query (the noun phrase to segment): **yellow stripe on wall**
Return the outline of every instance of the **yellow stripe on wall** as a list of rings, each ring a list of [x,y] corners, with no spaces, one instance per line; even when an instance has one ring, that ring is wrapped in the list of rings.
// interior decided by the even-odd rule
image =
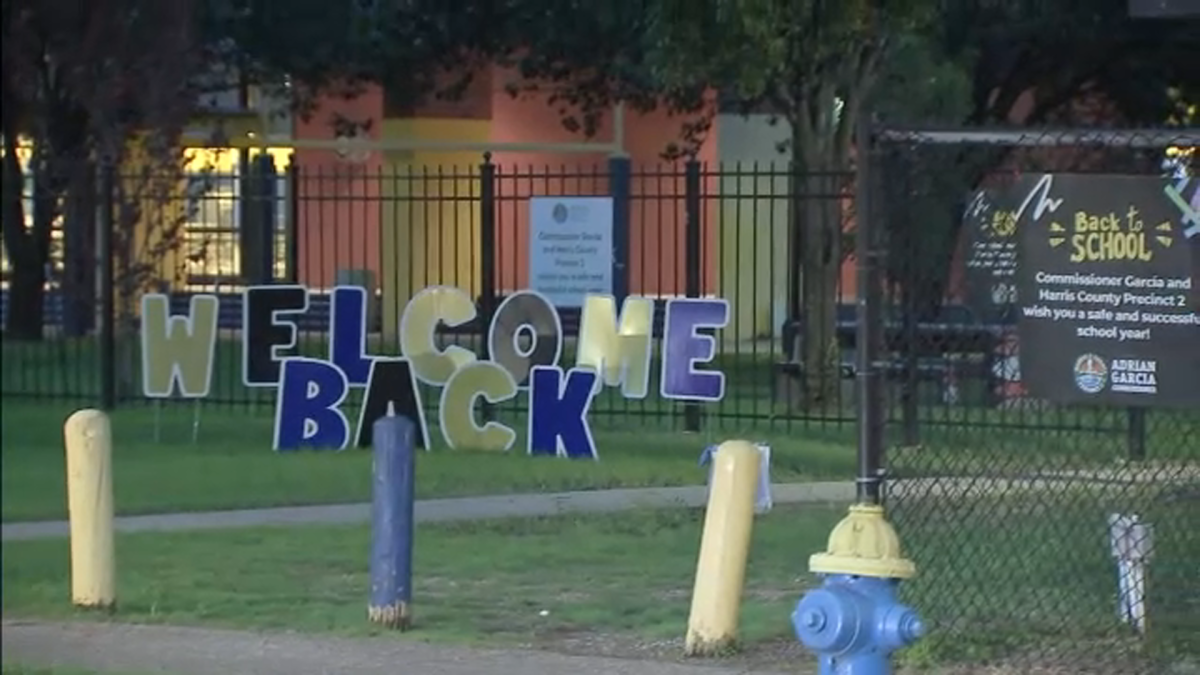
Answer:
[[[775,308],[784,306],[788,294],[789,224],[789,182],[787,171],[789,156],[778,153],[779,142],[788,140],[789,132],[785,125],[772,124],[768,115],[755,114],[747,116],[719,115],[716,128],[722,174],[720,179],[719,294],[731,302],[734,324],[724,334],[740,341],[774,334],[785,317],[773,314]]]
[[[383,156],[381,196],[381,284],[384,335],[393,340],[397,336],[401,313],[414,293],[428,286],[449,285],[464,289],[475,299],[481,290],[479,236],[479,165],[484,161],[480,152],[387,151]],[[385,120],[381,127],[381,139],[486,142],[490,139],[491,122],[487,120],[415,118]]]
[[[785,317],[772,316],[772,310],[778,299],[787,297],[786,281],[788,277],[788,206],[786,202],[770,195],[787,195],[788,181],[787,176],[755,175],[721,176],[720,181],[720,234],[719,293],[732,304],[731,326],[725,333],[740,341],[771,335],[776,328],[772,323],[781,323]]]

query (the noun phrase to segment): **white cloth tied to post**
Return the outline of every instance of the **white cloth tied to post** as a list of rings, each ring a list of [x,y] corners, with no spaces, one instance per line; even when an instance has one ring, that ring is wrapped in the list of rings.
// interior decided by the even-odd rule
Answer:
[[[1118,613],[1121,621],[1132,626],[1141,633],[1146,630],[1146,564],[1153,555],[1153,530],[1149,523],[1142,523],[1138,515],[1110,514],[1109,519],[1110,549],[1118,567]]]
[[[773,505],[771,493],[770,468],[771,447],[765,443],[759,442],[754,444],[760,455],[760,464],[755,502],[755,514],[763,514],[769,512]],[[712,476],[712,468],[711,464],[713,456],[719,445],[709,445],[702,453],[700,459],[700,466],[709,465],[708,484],[711,488]]]

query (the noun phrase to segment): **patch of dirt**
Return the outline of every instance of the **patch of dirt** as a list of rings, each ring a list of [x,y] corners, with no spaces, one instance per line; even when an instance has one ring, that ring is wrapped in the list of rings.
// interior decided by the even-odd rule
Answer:
[[[1035,655],[1025,656],[1021,655],[987,664],[963,664],[941,667],[935,670],[900,670],[898,675],[914,675],[932,673],[939,675],[1181,675],[1200,674],[1200,666],[1182,662],[1171,665],[1156,664],[1134,657],[1098,652],[1085,654],[1074,650],[1069,654],[1055,654],[1043,650]]]
[[[540,633],[534,642],[523,647],[581,656],[600,656],[613,658],[653,660],[740,669],[748,673],[788,673],[798,675],[814,675],[817,670],[816,657],[794,639],[784,637],[757,643],[726,657],[703,659],[683,657],[684,641],[682,637],[655,640],[636,635],[565,629]],[[1133,654],[1107,649],[1085,651],[1076,647],[1069,650],[1050,648],[1016,655],[984,664],[971,663],[919,668],[897,668],[896,675],[1200,675],[1200,663],[1179,663],[1172,666],[1153,665]]]
[[[580,656],[599,656],[613,658],[651,660],[698,665],[709,664],[726,668],[738,668],[748,672],[786,672],[798,675],[811,675],[816,672],[816,661],[798,642],[781,640],[755,644],[750,648],[725,657],[703,658],[689,658],[684,656],[684,640],[682,636],[655,640],[633,634],[603,633],[584,630],[564,630],[540,634],[530,648]]]
[[[531,647],[538,649],[573,655],[669,661],[682,661],[683,638],[655,640],[632,634],[612,633],[604,633],[579,629],[575,630],[561,629],[549,631],[540,632]]]

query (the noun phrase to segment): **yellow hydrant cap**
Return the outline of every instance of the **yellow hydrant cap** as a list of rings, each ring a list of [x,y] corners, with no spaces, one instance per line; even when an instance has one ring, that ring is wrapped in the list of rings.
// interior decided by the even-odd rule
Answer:
[[[809,568],[811,572],[821,574],[841,574],[885,578],[909,579],[916,574],[915,564],[903,556],[897,532],[886,519],[881,505],[859,504],[850,507],[848,515],[833,528],[829,537],[826,552],[810,556]]]

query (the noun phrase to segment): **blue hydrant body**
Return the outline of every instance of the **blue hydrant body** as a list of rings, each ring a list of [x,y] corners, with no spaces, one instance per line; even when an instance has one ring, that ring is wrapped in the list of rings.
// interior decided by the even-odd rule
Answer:
[[[916,612],[898,601],[895,593],[901,579],[847,574],[827,574],[821,586],[808,592],[799,602],[792,616],[793,625],[798,639],[819,656],[819,675],[891,675],[891,653],[914,642],[924,633],[924,627]]]

